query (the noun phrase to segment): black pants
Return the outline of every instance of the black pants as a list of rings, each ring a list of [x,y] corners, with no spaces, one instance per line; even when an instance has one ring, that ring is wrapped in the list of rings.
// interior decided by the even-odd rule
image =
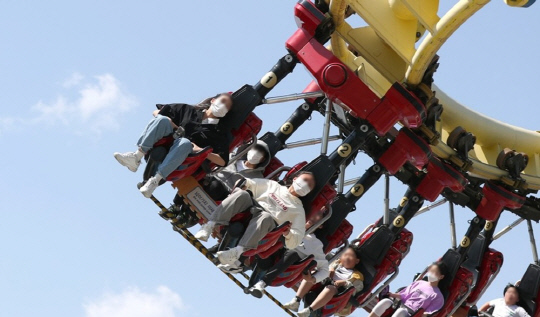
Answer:
[[[294,250],[286,250],[279,253],[275,256],[271,256],[266,259],[258,259],[257,264],[258,268],[267,271],[267,272],[262,279],[269,286],[273,281],[276,278],[289,267],[301,259],[300,255]],[[281,255],[281,259],[276,263],[275,262],[277,256]]]

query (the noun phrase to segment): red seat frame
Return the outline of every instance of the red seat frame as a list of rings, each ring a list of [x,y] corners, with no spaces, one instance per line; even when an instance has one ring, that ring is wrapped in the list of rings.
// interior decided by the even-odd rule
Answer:
[[[324,251],[327,255],[330,251],[343,245],[346,240],[351,236],[353,231],[353,227],[350,222],[344,219],[336,230],[332,235],[327,238],[327,245]]]
[[[467,299],[466,303],[476,303],[486,287],[491,277],[499,271],[503,264],[504,258],[502,253],[496,250],[489,248],[484,254],[479,270],[479,274],[473,290]]]
[[[309,255],[309,256],[299,261],[288,267],[285,271],[280,274],[272,281],[271,286],[283,286],[290,287],[301,281],[302,277],[302,272],[307,269],[309,270],[316,266],[313,255]]]

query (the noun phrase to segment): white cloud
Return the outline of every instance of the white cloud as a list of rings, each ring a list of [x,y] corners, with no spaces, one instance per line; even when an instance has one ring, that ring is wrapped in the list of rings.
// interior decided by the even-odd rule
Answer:
[[[106,130],[114,130],[119,128],[122,115],[126,113],[138,105],[137,100],[123,88],[120,82],[111,74],[107,73],[87,79],[79,73],[74,73],[62,83],[63,91],[51,102],[40,101],[30,108],[33,115],[22,117],[0,117],[0,132],[14,128],[18,125],[61,125],[81,131],[99,134]]]
[[[84,78],[84,76],[77,72],[74,72],[70,77],[63,81],[62,86],[66,88],[69,88],[78,85]]]
[[[120,293],[106,293],[100,299],[91,302],[84,305],[85,317],[179,317],[186,309],[179,295],[165,286],[160,286],[153,292],[145,292],[136,287],[129,288]]]

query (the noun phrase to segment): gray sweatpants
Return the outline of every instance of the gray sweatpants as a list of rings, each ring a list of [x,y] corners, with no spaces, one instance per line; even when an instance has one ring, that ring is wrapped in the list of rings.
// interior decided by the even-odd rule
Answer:
[[[263,239],[266,234],[270,232],[276,227],[276,223],[270,213],[259,208],[252,208],[254,205],[253,200],[247,191],[236,189],[233,193],[223,200],[221,205],[219,205],[209,219],[217,224],[228,225],[233,216],[248,209],[250,209],[253,216],[243,236],[239,242],[239,246],[242,246],[246,250],[257,248],[259,242]]]

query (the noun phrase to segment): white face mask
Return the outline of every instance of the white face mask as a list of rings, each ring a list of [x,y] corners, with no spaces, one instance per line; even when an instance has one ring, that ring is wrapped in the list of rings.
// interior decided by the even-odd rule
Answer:
[[[438,281],[439,279],[437,276],[430,272],[427,272],[426,276],[429,283],[430,281],[430,283]]]
[[[215,117],[219,118],[223,117],[227,114],[228,110],[225,104],[219,101],[215,101],[217,102],[212,103],[210,107],[212,113]]]
[[[259,164],[261,161],[264,155],[258,150],[254,149],[250,149],[247,154],[247,161],[252,164]]]
[[[292,185],[294,190],[298,195],[298,196],[302,197],[308,194],[311,190],[309,187],[308,183],[302,178],[299,177],[294,180]]]

